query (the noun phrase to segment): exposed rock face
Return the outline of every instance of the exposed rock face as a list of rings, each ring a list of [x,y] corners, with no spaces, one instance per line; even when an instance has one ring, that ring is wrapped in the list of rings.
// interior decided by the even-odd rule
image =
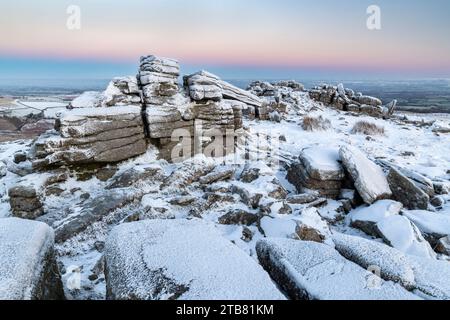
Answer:
[[[427,194],[412,181],[395,168],[391,168],[387,178],[391,190],[392,190],[394,199],[400,201],[406,208],[411,210],[420,209],[427,210],[430,199],[429,195]]]
[[[117,77],[112,80],[109,84],[106,90],[103,94],[101,105],[105,107],[118,106],[141,106],[141,102],[140,89],[136,77]]]
[[[261,267],[251,258],[230,242],[226,240],[213,228],[198,220],[151,220],[139,222],[123,224],[113,229],[105,245],[107,299],[137,299],[141,300],[178,299],[198,300],[203,299],[252,299],[259,300],[263,299],[276,300],[284,298]]]
[[[446,254],[444,255],[450,256],[450,236],[445,237],[440,239],[439,240],[436,247],[436,251],[439,253]]]
[[[376,228],[386,243],[408,255],[412,255],[428,259],[437,257],[436,255],[428,242],[423,237],[419,229],[407,218],[403,216],[396,215],[394,216],[388,217],[377,223]]]
[[[0,268],[0,299],[5,300],[45,300],[64,299],[64,294],[57,264],[55,259],[54,246],[54,237],[53,230],[44,223],[14,218],[4,218],[0,220],[0,261],[2,261]]]
[[[361,151],[354,147],[346,145],[348,146],[342,146],[339,152],[343,165],[354,181],[355,187],[366,204],[371,204],[377,200],[389,198],[392,196],[392,192],[389,187],[387,180],[381,168],[367,158]]]
[[[337,250],[345,257],[355,262],[364,268],[377,267],[380,272],[381,277],[386,280],[392,280],[398,282],[410,290],[416,289],[426,295],[439,299],[449,300],[450,296],[450,284],[448,280],[450,276],[450,264],[446,261],[440,261],[433,259],[427,259],[406,255],[396,249],[377,242],[357,237],[334,234],[333,237]]]
[[[389,200],[380,200],[369,206],[358,208],[354,210],[351,214],[350,218],[351,222],[351,226],[359,229],[370,235],[375,236],[379,236],[376,224],[386,218],[393,216],[398,215],[403,207],[401,203],[395,201]]]
[[[339,84],[338,86],[333,86],[325,84],[325,85],[315,87],[309,91],[309,94],[312,99],[319,101],[326,105],[330,105],[339,110],[361,113],[376,117],[389,117],[394,113],[397,102],[396,99],[385,106],[382,106],[382,101],[377,98],[360,94],[356,94],[353,90],[344,88],[343,84]]]
[[[111,190],[103,194],[88,200],[88,202],[83,205],[83,209],[77,214],[70,215],[65,219],[54,224],[53,227],[55,230],[55,238],[57,242],[62,242],[74,236],[83,231],[92,224],[100,220],[115,210],[120,208],[130,203],[140,197],[138,195],[126,190],[116,189],[118,190]]]
[[[154,181],[161,181],[163,178],[163,169],[159,166],[148,166],[150,167],[138,168],[132,168],[125,171],[114,176],[109,184],[105,189],[111,189],[124,188],[129,187],[140,182],[144,180],[152,179]]]
[[[374,275],[344,258],[330,246],[314,242],[308,242],[286,239],[268,239],[259,241],[256,246],[259,261],[281,288],[288,294],[291,299],[328,300],[392,300],[417,299],[419,298],[400,286],[391,282],[386,282],[380,279],[378,288],[374,290],[368,286],[369,280]],[[333,286],[328,285],[333,282]]]
[[[20,218],[29,219],[34,219],[44,214],[43,205],[39,196],[34,186],[28,185],[19,185],[13,187],[9,189],[8,194],[10,198],[10,202],[11,208],[13,215]]]
[[[296,187],[299,192],[304,192],[304,189],[311,189],[319,191],[320,195],[332,198],[336,198],[339,196],[345,174],[343,169],[338,162],[339,154],[337,149],[321,147],[314,147],[303,150],[299,158],[301,160],[292,166],[288,173],[288,180]]]
[[[43,135],[36,141],[35,146],[33,167],[39,167],[67,164],[71,165],[93,163],[108,163],[121,161],[144,153],[147,149],[140,107],[127,107],[93,108],[82,108],[68,111],[61,116],[58,127],[59,134]]]

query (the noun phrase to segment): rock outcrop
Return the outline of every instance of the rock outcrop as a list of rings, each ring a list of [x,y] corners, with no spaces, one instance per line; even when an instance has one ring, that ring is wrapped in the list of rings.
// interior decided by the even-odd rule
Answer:
[[[147,149],[140,107],[134,106],[127,107],[81,108],[68,111],[62,114],[57,124],[57,133],[43,135],[35,142],[33,167],[40,168],[48,166],[89,164],[94,163],[112,163],[127,159],[144,153]]]
[[[53,230],[44,223],[16,218],[1,218],[0,223],[0,299],[5,300],[49,300],[64,299],[64,293],[54,251],[54,235]]]
[[[325,84],[324,85],[315,87],[308,92],[311,98],[322,103],[333,107],[340,110],[361,113],[376,117],[384,117],[382,118],[390,117],[394,113],[397,102],[396,99],[383,107],[380,99],[374,97],[362,95],[361,93],[356,93],[350,89],[344,88],[343,84],[339,84],[338,86],[333,86]]]
[[[228,300],[232,299],[273,300],[285,299],[270,278],[256,262],[233,244],[223,238],[214,228],[199,220],[150,220],[146,221],[123,224],[113,229],[105,245],[107,299],[136,299],[140,300],[181,299],[219,299]]]

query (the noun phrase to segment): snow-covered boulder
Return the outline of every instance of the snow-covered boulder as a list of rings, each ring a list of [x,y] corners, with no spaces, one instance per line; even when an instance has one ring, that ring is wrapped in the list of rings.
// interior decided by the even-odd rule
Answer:
[[[150,220],[138,222],[123,224],[114,228],[111,232],[105,245],[107,299],[137,299],[148,300],[171,299],[189,299],[196,300],[200,299],[223,300],[249,299],[254,300],[276,300],[284,298],[273,283],[267,273],[251,258],[229,241],[224,239],[214,227],[198,220]]]
[[[11,187],[8,191],[9,198],[10,200],[10,204],[13,215],[19,218],[30,219],[34,219],[44,214],[43,204],[40,196],[36,190],[37,189],[35,186],[22,184]]]
[[[99,107],[101,104],[103,97],[102,93],[94,91],[88,91],[83,93],[72,101],[69,105],[73,108],[90,108]]]
[[[127,106],[134,105],[140,107],[142,104],[140,94],[140,90],[137,82],[137,78],[132,76],[126,77],[117,77],[112,80],[109,84],[106,90],[103,92],[102,97],[101,106],[107,107],[116,106]]]
[[[335,232],[332,237],[337,251],[346,258],[356,263],[365,269],[376,268],[380,273],[379,275],[385,280],[397,282],[409,290],[413,289],[415,285],[415,279],[414,272],[405,256],[398,250],[378,242],[358,237],[346,235]]]
[[[58,126],[58,133],[42,135],[34,144],[34,157],[33,166],[40,167],[52,165],[102,163],[118,162],[144,153],[147,149],[144,133],[143,120],[141,116],[141,108],[136,106],[125,106],[121,107],[95,108],[81,108],[68,111],[61,115]]]
[[[332,198],[337,198],[339,195],[345,175],[343,168],[338,161],[339,159],[339,153],[337,148],[333,148],[320,146],[305,148],[299,156],[299,162],[292,165],[288,172],[287,178],[296,188],[299,192],[303,192],[305,190],[315,190],[319,191],[320,195]]]
[[[386,218],[394,215],[398,215],[403,207],[401,203],[391,200],[379,200],[369,206],[360,207],[352,211],[350,214],[351,227],[352,226],[359,229],[370,235],[378,236],[376,226],[376,224]]]
[[[294,238],[295,233],[297,225],[296,221],[290,218],[275,218],[268,216],[264,216],[260,221],[259,226],[262,230],[265,236],[269,238]]]
[[[402,214],[414,223],[430,242],[434,243],[441,238],[445,237],[450,235],[450,215],[420,210],[413,210],[411,211],[404,211]]]
[[[55,230],[55,238],[57,242],[63,242],[81,232],[94,223],[100,220],[115,210],[121,208],[142,196],[135,192],[128,189],[112,189],[92,198],[83,204],[82,208],[71,208],[72,212],[65,218],[59,221],[55,221],[52,226]]]
[[[318,210],[315,208],[308,208],[303,210],[300,216],[295,220],[297,221],[296,234],[299,239],[305,241],[313,241],[326,244],[333,245],[332,241],[330,240],[331,234],[328,224],[323,220],[319,214]]]
[[[345,259],[335,250],[330,246],[314,242],[308,242],[281,238],[260,240],[256,247],[259,261],[281,288],[288,294],[291,299],[344,300],[396,300],[419,299],[399,285],[392,282],[386,282],[377,277],[377,284],[371,284],[371,279],[376,276],[356,264]]]
[[[54,253],[54,237],[53,230],[44,223],[16,218],[1,218],[0,224],[0,299],[5,300],[34,300],[65,299],[60,276]]]
[[[358,149],[349,145],[345,146],[341,147],[339,152],[343,165],[353,179],[355,184],[355,187],[361,196],[365,203],[370,204],[378,200],[389,198],[393,196],[386,178],[381,168],[369,159]]]
[[[431,259],[436,258],[436,255],[428,242],[423,237],[419,229],[406,217],[398,215],[394,215],[386,218],[377,223],[376,227],[380,236],[383,238],[386,243],[406,254]]]
[[[392,167],[387,178],[388,182],[393,194],[394,198],[399,201],[408,209],[414,210],[415,209],[420,209],[427,210],[430,199],[429,195],[427,194],[412,181],[398,170]]]
[[[335,233],[333,237],[337,250],[346,258],[355,262],[365,268],[370,268],[379,272],[384,279],[391,280],[398,282],[410,290],[416,290],[420,293],[427,296],[438,299],[449,300],[450,296],[450,265],[447,261],[441,261],[433,259],[428,259],[410,255],[406,255],[398,250],[377,242],[353,236],[347,236]]]

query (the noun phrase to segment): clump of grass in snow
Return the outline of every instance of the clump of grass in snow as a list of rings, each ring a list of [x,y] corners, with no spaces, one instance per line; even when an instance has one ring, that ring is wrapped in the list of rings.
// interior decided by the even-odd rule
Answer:
[[[316,117],[306,116],[303,118],[303,122],[302,127],[305,131],[323,131],[327,130],[331,128],[331,122],[327,119],[320,116]]]
[[[352,134],[362,134],[370,136],[379,135],[385,135],[385,131],[384,127],[376,125],[377,124],[365,121],[360,121],[356,123],[351,131]]]

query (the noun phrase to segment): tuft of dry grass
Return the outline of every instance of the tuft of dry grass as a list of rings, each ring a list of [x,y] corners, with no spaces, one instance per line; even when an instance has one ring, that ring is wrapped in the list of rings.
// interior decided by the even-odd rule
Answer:
[[[356,123],[351,131],[352,134],[363,134],[369,136],[381,135],[385,135],[385,131],[384,127],[379,126],[373,123],[365,121],[360,121]]]
[[[327,130],[331,128],[331,122],[327,119],[320,116],[316,117],[306,116],[303,119],[302,128],[306,131],[323,131]]]

